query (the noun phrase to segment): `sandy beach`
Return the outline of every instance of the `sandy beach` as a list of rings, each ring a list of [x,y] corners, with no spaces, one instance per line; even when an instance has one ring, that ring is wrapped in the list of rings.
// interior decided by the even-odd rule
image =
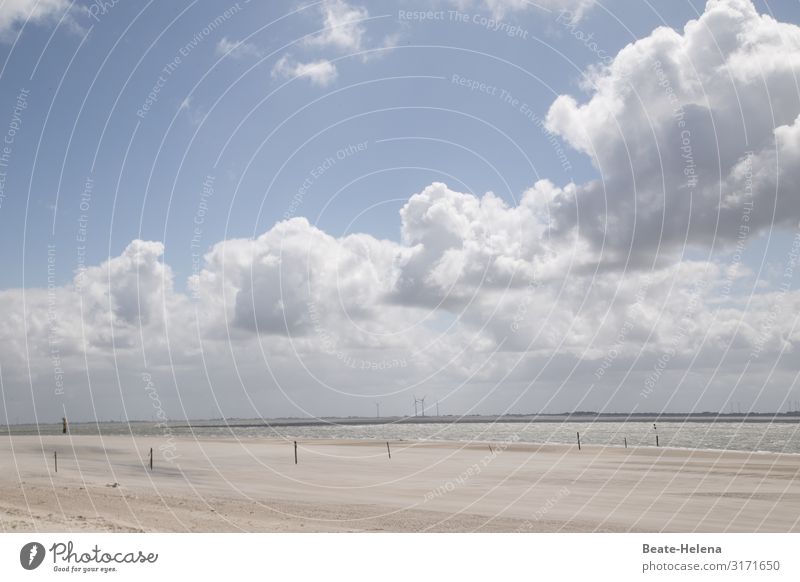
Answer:
[[[564,445],[492,444],[439,442],[392,442],[389,460],[385,442],[327,440],[299,441],[296,465],[292,441],[175,438],[172,463],[158,449],[166,442],[157,437],[39,436],[7,436],[0,438],[0,525],[3,531],[250,532],[378,531],[401,532],[460,532],[483,531],[522,532],[661,532],[800,532],[800,456],[791,455],[654,448],[578,447]],[[154,448],[154,471],[149,469],[149,448]],[[58,473],[54,471],[54,451],[58,457]]]

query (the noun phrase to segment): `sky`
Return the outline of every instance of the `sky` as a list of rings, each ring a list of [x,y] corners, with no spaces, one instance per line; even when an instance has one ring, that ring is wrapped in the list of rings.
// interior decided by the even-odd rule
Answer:
[[[142,419],[363,416],[412,414],[415,396],[451,415],[593,410],[607,412],[785,411],[800,408],[798,377],[800,245],[800,5],[790,1],[460,0],[377,2],[342,0],[257,2],[0,0],[0,423]]]

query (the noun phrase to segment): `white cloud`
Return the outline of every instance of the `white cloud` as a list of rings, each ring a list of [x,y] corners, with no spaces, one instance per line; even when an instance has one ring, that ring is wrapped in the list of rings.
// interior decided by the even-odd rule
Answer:
[[[390,291],[393,265],[398,249],[391,243],[363,235],[357,235],[336,239],[312,226],[302,217],[279,223],[254,241],[228,241],[215,246],[205,258],[213,266],[227,262],[226,277],[236,290],[231,323],[236,326],[261,333],[294,336],[308,335],[316,323],[333,319],[363,318],[372,314],[372,310],[380,304],[380,297]],[[231,261],[231,252],[238,256]]]
[[[165,247],[159,242],[134,241],[119,255],[86,270],[71,283],[57,288],[0,291],[0,362],[9,408],[25,410],[28,363],[42,410],[58,415],[58,401],[51,402],[54,344],[62,372],[69,380],[74,412],[87,410],[86,362],[92,377],[103,381],[92,393],[103,415],[119,409],[112,403],[123,395],[135,417],[150,406],[138,377],[143,370],[158,376],[159,391],[171,415],[209,416],[298,413],[286,400],[271,400],[273,391],[318,414],[348,413],[346,393],[399,395],[421,383],[442,393],[463,385],[452,404],[463,408],[499,381],[503,387],[492,402],[498,403],[539,377],[538,388],[569,407],[583,385],[596,382],[599,395],[629,372],[620,407],[630,408],[660,359],[668,361],[658,378],[686,370],[715,382],[752,359],[748,378],[771,383],[786,381],[786,376],[769,370],[781,353],[795,350],[800,338],[791,316],[800,309],[800,292],[763,287],[747,298],[721,294],[728,270],[721,261],[685,261],[644,272],[595,271],[584,267],[586,251],[577,237],[568,245],[545,246],[540,238],[546,224],[539,210],[560,191],[545,181],[528,190],[517,205],[508,205],[489,193],[480,198],[434,183],[409,199],[400,213],[402,242],[391,242],[360,233],[335,238],[299,217],[279,223],[255,239],[229,239],[212,246],[186,292],[176,290],[173,272],[161,259]],[[699,392],[683,394],[677,406],[689,409],[696,405]],[[735,279],[752,288],[752,272],[736,272]],[[725,393],[722,385],[714,395],[717,406]],[[247,399],[271,403],[264,411]]]
[[[218,42],[216,46],[216,53],[220,56],[226,56],[238,59],[250,57],[260,58],[262,54],[259,48],[254,44],[241,41],[234,41],[230,40],[226,37],[222,37]]]
[[[680,32],[663,27],[621,50],[609,67],[590,71],[587,83],[593,93],[584,104],[565,94],[554,101],[547,116],[547,126],[592,159],[602,178],[555,197],[551,204],[556,234],[578,230],[596,249],[605,244],[607,262],[623,264],[631,251],[633,261],[647,265],[656,255],[670,257],[685,246],[735,240],[744,219],[751,230],[794,225],[800,220],[800,200],[794,186],[800,178],[800,148],[798,144],[800,101],[795,78],[800,62],[800,28],[758,14],[749,0],[710,0],[704,13]],[[754,203],[752,211],[744,218],[747,201]]]
[[[343,0],[325,0],[321,5],[324,30],[317,34],[307,38],[306,42],[309,46],[324,47],[329,47],[344,51],[360,51],[366,34],[366,29],[362,23],[369,15],[367,9],[351,5]]]
[[[272,70],[272,76],[276,77],[280,76],[289,78],[296,77],[306,78],[313,84],[322,87],[329,86],[338,76],[338,71],[335,65],[327,59],[320,59],[308,62],[298,62],[291,59],[288,55],[284,55],[274,66]]]
[[[490,192],[481,198],[449,190],[445,184],[435,183],[412,197],[401,211],[403,240],[410,252],[404,259],[395,294],[398,301],[412,304],[437,305],[442,302],[465,303],[479,288],[523,287],[533,276],[545,248],[540,240],[545,229],[535,217],[535,188],[525,195],[518,206],[511,208]]]
[[[18,26],[25,22],[40,23],[56,20],[62,16],[69,8],[70,4],[67,0],[5,0],[0,7],[0,38],[6,37]]]
[[[595,4],[597,0],[447,0],[462,9],[474,8],[478,6],[490,11],[495,18],[501,19],[513,13],[534,9],[549,11],[569,11],[574,19],[579,19]]]
[[[182,100],[178,108],[178,111],[183,113],[186,117],[193,125],[198,126],[205,120],[207,113],[203,107],[196,104],[194,98],[188,95],[186,98]]]

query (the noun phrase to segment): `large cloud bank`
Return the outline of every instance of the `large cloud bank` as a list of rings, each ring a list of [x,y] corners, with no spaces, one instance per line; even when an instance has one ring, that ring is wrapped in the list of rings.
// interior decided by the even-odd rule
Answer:
[[[747,0],[711,1],[704,13],[681,32],[663,28],[623,49],[609,67],[589,71],[585,101],[564,95],[554,101],[547,116],[548,127],[593,160],[600,177],[590,183],[557,185],[545,180],[533,184],[513,206],[489,192],[479,198],[434,182],[411,196],[400,212],[401,241],[380,240],[366,233],[334,237],[299,217],[279,223],[255,239],[226,239],[209,248],[200,271],[187,282],[178,281],[162,259],[163,244],[135,240],[120,255],[80,273],[67,285],[45,289],[11,290],[0,292],[0,357],[7,414],[27,414],[34,399],[39,409],[60,417],[60,407],[92,406],[112,417],[120,410],[139,417],[153,413],[142,389],[142,373],[153,374],[169,416],[275,416],[283,414],[370,414],[374,397],[386,400],[385,413],[406,412],[411,393],[432,393],[455,411],[501,412],[510,409],[720,409],[734,397],[757,407],[777,409],[792,392],[796,373],[790,364],[800,337],[796,322],[800,299],[793,283],[800,253],[798,184],[800,108],[795,74],[800,53],[800,29],[758,14]],[[757,274],[743,264],[740,245],[773,228],[789,233],[778,259]],[[51,398],[61,375],[63,400]]]

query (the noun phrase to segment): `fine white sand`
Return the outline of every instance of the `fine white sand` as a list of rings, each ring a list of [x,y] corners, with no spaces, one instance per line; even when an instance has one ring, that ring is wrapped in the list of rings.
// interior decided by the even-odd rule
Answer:
[[[632,449],[583,446],[514,444],[500,445],[449,443],[392,442],[392,459],[388,459],[385,442],[309,440],[299,442],[299,464],[295,465],[292,441],[253,439],[174,439],[176,461],[167,462],[159,450],[166,440],[157,437],[37,436],[4,436],[0,438],[0,527],[4,531],[514,531],[692,531],[707,532],[730,531],[800,531],[800,456],[646,448]],[[149,447],[155,448],[153,473],[147,468]],[[53,472],[53,452],[58,451],[58,473]]]

